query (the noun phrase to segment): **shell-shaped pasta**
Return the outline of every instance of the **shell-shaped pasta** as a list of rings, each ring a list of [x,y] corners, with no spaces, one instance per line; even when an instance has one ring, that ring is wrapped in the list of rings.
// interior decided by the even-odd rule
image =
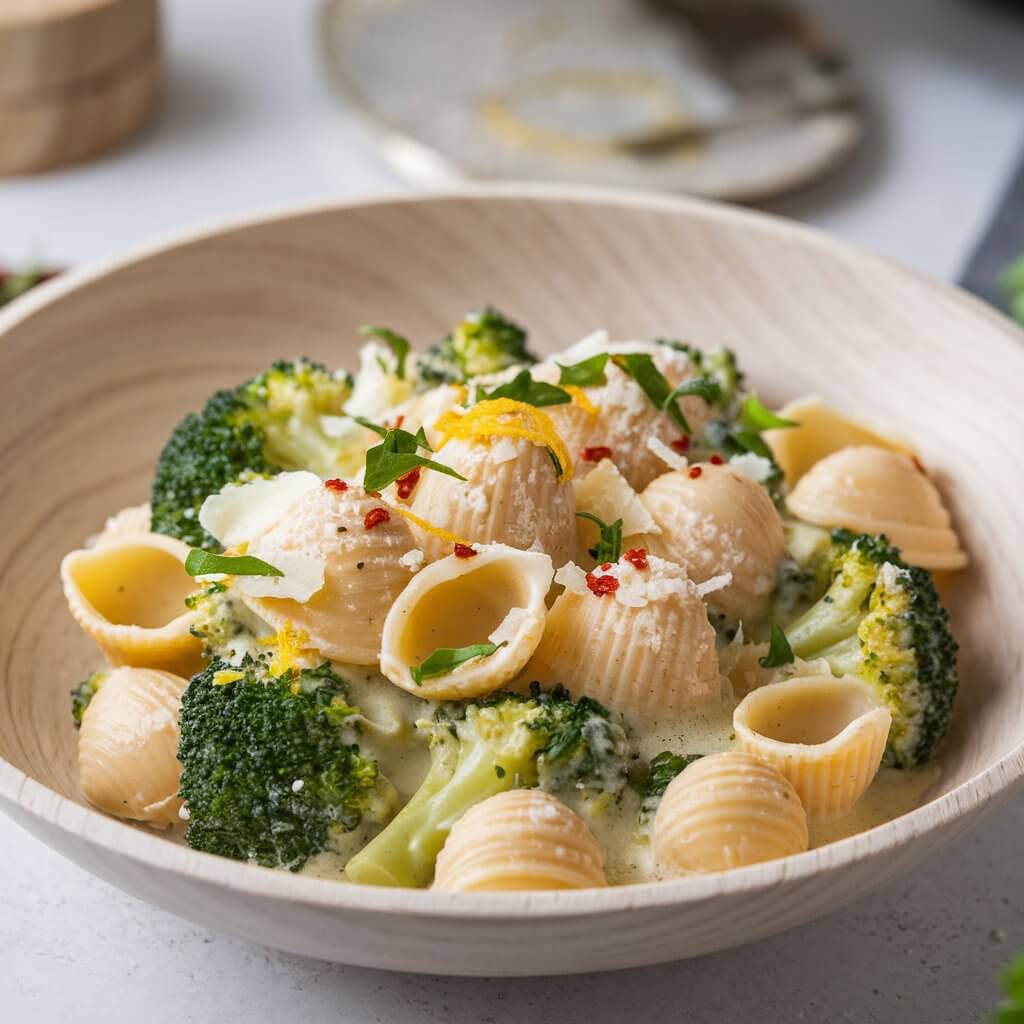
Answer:
[[[790,511],[803,520],[823,527],[845,527],[858,532],[884,535],[900,549],[905,562],[929,569],[960,569],[969,561],[951,525],[950,516],[935,485],[910,457],[875,446],[856,446],[842,449],[828,456],[809,469],[796,485],[786,501]]]
[[[188,676],[202,666],[200,641],[188,632],[192,616],[184,601],[196,586],[183,567],[190,548],[179,540],[157,534],[148,533],[110,540],[94,547],[71,552],[60,565],[63,588],[72,615],[83,631],[95,641],[112,665],[161,669]]]
[[[540,552],[528,552],[498,544],[477,547],[475,557],[448,556],[420,571],[402,591],[387,614],[381,642],[380,663],[382,673],[395,684],[427,700],[465,699],[490,693],[510,681],[523,669],[542,637],[546,613],[545,601],[554,572],[550,557]],[[468,661],[451,672],[416,684],[410,672],[437,649],[456,649],[489,642],[501,645],[493,654]]]
[[[807,815],[793,786],[777,769],[739,750],[706,756],[692,763],[668,785],[652,823],[651,842],[657,865],[665,874],[708,873],[756,864],[808,850],[809,841]]]
[[[78,742],[79,777],[82,793],[93,805],[115,816],[166,827],[178,822],[182,802],[178,796],[181,765],[178,760],[180,699],[188,681],[166,671],[123,667],[109,672],[83,715]]]
[[[715,634],[697,588],[680,567],[651,556],[646,568],[638,569],[624,558],[608,570],[598,569],[584,579],[582,569],[561,569],[555,581],[567,584],[549,612],[543,637],[522,678],[547,684],[562,683],[576,696],[587,695],[635,721],[663,717],[718,698],[720,690]],[[614,591],[593,593],[591,585],[599,591],[615,585]],[[614,583],[601,584],[607,576],[614,576]]]
[[[571,481],[557,478],[551,457],[545,448],[522,438],[499,437],[492,440],[452,440],[433,456],[453,468],[466,478],[465,482],[435,471],[424,470],[413,492],[410,511],[424,522],[473,544],[499,543],[524,550],[539,547],[559,566],[574,557],[576,536],[575,495]],[[451,553],[452,542],[422,529],[414,523],[413,530],[419,546],[430,562]]]
[[[574,480],[577,511],[589,513],[610,524],[621,518],[623,522],[622,530],[624,538],[628,538],[659,533],[660,529],[640,500],[639,496],[630,486],[610,458],[600,460],[594,469],[584,477]],[[579,557],[583,561],[586,552],[595,545],[598,538],[598,530],[596,524],[580,516],[577,521]]]
[[[778,769],[794,785],[809,818],[826,818],[848,811],[859,799],[878,771],[891,724],[891,713],[880,705],[871,688],[855,678],[818,675],[778,682],[751,692],[734,711],[734,727],[741,749]]]
[[[88,546],[96,546],[150,533],[151,515],[151,509],[149,503],[126,507],[107,520],[102,531],[89,541]]]
[[[402,518],[360,487],[350,486],[344,491],[321,487],[309,493],[286,517],[260,539],[259,555],[274,564],[268,552],[279,551],[299,554],[324,563],[324,585],[304,603],[289,598],[242,596],[247,606],[277,630],[288,629],[305,635],[305,644],[331,659],[359,665],[376,664],[387,612],[408,581],[415,562],[401,560],[416,548],[410,529]]]
[[[654,437],[668,445],[680,438],[681,432],[668,416],[654,406],[634,379],[610,361],[606,368],[606,385],[585,389],[586,397],[596,411],[590,412],[577,403],[554,406],[546,409],[577,465],[577,473],[582,477],[593,469],[593,463],[579,462],[585,449],[603,447],[611,448],[611,458],[633,488],[639,492],[664,469],[663,459],[648,447],[648,439]],[[648,354],[673,388],[694,373],[687,355],[666,346],[640,342],[608,344],[601,349],[612,354],[641,353]],[[699,436],[710,415],[710,408],[702,397],[690,395],[680,399],[679,406],[695,436]],[[533,376],[542,376],[540,369]]]
[[[801,477],[816,463],[834,452],[846,447],[862,445],[877,446],[909,456],[915,455],[914,449],[898,437],[878,432],[865,424],[845,416],[824,403],[817,396],[809,396],[792,401],[780,410],[778,415],[796,422],[797,426],[766,431],[763,435],[785,477],[787,485],[792,488]]]
[[[741,618],[758,615],[775,585],[777,565],[784,554],[784,534],[779,514],[764,488],[728,465],[699,464],[699,475],[693,476],[689,470],[670,471],[651,482],[640,498],[660,528],[661,534],[643,539],[652,552],[682,565],[697,583],[731,572],[731,583],[709,595],[709,603],[722,612]]]
[[[459,892],[478,891],[582,889],[606,886],[603,851],[587,825],[574,811],[549,794],[535,789],[519,789],[495,795],[472,807],[454,826],[437,860],[433,889]]]

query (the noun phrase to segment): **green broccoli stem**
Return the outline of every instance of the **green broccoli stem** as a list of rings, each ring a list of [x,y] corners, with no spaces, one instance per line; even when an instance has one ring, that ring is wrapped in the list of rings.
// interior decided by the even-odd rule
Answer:
[[[534,773],[532,757],[503,756],[485,741],[464,744],[460,755],[458,742],[454,738],[435,744],[431,767],[423,783],[408,803],[381,833],[348,862],[344,871],[350,881],[360,884],[422,888],[428,886],[433,878],[435,861],[456,821],[472,806],[492,796],[523,784],[525,775]]]
[[[856,637],[858,627],[865,614],[865,607],[874,585],[874,575],[853,579],[841,572],[833,582],[826,594],[803,615],[789,625],[785,632],[793,653],[800,658],[826,657],[825,650]]]

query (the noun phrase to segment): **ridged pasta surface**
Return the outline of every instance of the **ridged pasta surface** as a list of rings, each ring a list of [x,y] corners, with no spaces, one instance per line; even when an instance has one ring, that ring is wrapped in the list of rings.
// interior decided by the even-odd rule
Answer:
[[[83,715],[78,744],[79,775],[82,792],[91,803],[112,815],[164,827],[177,823],[182,802],[177,796],[181,766],[177,759],[180,700],[188,681],[170,673],[148,669],[118,668],[109,673]]]
[[[196,587],[183,566],[189,550],[181,541],[154,533],[111,537],[96,546],[67,554],[61,565],[62,584],[71,614],[86,634],[95,641],[111,664],[153,668],[189,675],[201,668],[201,644],[189,631],[192,615],[183,602]]]
[[[668,875],[715,872],[771,860],[807,850],[809,843],[807,817],[796,790],[778,770],[745,753],[735,751],[710,755],[692,763],[668,785],[652,823],[651,842],[658,868]]]
[[[353,486],[342,492],[323,487],[312,492],[281,522],[260,540],[261,550],[296,552],[324,561],[324,586],[303,604],[288,598],[244,596],[244,603],[276,629],[291,628],[308,636],[308,645],[329,658],[361,665],[376,664],[386,614],[412,575],[411,568],[400,560],[417,547],[406,521],[361,488]]]
[[[493,796],[472,807],[454,826],[437,860],[434,889],[450,891],[539,890],[595,888],[607,885],[603,869],[603,852],[587,825],[576,813],[552,796],[538,789],[510,791]]]
[[[624,559],[607,571],[597,569],[591,578],[615,577],[616,591],[594,594],[587,583],[564,590],[551,608],[541,643],[523,676],[547,684],[561,682],[576,696],[589,695],[620,714],[642,720],[677,712],[719,698],[720,686],[714,630],[709,623],[706,609],[695,587],[681,568],[651,556],[646,569],[637,569]]]
[[[892,720],[889,711],[879,705],[871,690],[857,679],[820,675],[786,680],[753,691],[739,704],[734,714],[734,726],[740,747],[763,762],[773,765],[790,781],[800,797],[809,818],[816,819],[831,817],[852,809],[878,772]]]
[[[489,440],[452,440],[433,456],[467,477],[465,482],[434,471],[424,471],[413,493],[409,509],[424,521],[476,544],[500,543],[524,550],[539,546],[558,566],[572,558],[576,548],[575,494],[571,481],[557,479],[553,462],[545,448],[522,438],[500,437]],[[429,562],[452,553],[451,543],[413,525],[418,546],[424,551]]]
[[[745,475],[728,466],[703,463],[695,477],[687,470],[676,470],[661,475],[646,488],[640,498],[660,528],[660,534],[642,539],[653,552],[681,565],[697,583],[729,573],[733,578],[729,584],[709,595],[708,602],[721,611],[742,619],[759,614],[775,584],[777,566],[784,553],[784,538],[781,519],[765,489]]]
[[[951,525],[950,516],[935,485],[910,457],[878,447],[856,446],[837,451],[811,467],[799,481],[787,499],[789,509],[803,520],[823,527],[844,527],[859,532],[884,535],[900,550],[905,562],[930,569],[958,569],[966,565],[968,560]]]

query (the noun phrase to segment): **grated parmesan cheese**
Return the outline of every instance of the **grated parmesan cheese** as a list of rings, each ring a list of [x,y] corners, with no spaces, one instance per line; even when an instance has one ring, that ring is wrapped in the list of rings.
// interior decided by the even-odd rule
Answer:
[[[646,447],[663,461],[671,470],[682,470],[688,467],[688,458],[676,452],[655,435],[651,434],[646,438]]]
[[[276,526],[302,497],[323,485],[321,480],[315,473],[300,471],[282,473],[268,479],[257,478],[242,484],[229,484],[218,493],[207,497],[200,510],[199,521],[203,528],[227,548],[233,548],[245,542],[251,542]]]
[[[425,554],[422,550],[416,549],[411,549],[402,555],[399,559],[400,564],[414,573],[421,569],[425,560]]]

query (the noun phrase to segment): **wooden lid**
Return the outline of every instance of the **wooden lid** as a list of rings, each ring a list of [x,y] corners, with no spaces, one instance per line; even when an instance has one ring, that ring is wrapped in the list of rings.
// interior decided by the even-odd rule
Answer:
[[[1,0],[0,5],[0,106],[48,104],[82,91],[95,91],[98,77],[113,78],[132,73],[127,68],[154,56],[157,52],[159,19],[158,0]]]

